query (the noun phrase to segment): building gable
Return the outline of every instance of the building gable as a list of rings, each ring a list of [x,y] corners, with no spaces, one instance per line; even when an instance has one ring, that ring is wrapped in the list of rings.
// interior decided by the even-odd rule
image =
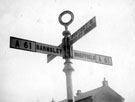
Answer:
[[[79,90],[78,89],[79,93],[78,92],[76,97],[75,95],[75,102],[124,102],[124,98],[122,97],[116,92],[111,88],[108,86],[108,83],[105,79],[104,77],[103,86],[93,90],[86,92],[83,93]],[[58,101],[61,102],[67,102],[67,100],[62,100],[64,101]]]

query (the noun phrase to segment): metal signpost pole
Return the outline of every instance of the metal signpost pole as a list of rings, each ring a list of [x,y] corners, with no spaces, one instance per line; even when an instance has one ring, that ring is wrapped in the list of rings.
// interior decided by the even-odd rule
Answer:
[[[70,39],[71,35],[69,31],[68,30],[68,26],[71,22],[72,23],[74,16],[72,12],[70,11],[65,11],[61,13],[59,17],[59,20],[60,24],[61,24],[65,27],[65,31],[63,33],[64,39],[63,37],[62,44],[63,58],[64,59],[65,59],[64,67],[63,72],[65,72],[66,78],[67,95],[67,102],[74,102],[74,99],[72,87],[72,73],[74,70],[71,65],[72,63],[70,60],[70,58],[74,57],[73,56],[73,52],[72,45],[70,43]],[[69,22],[66,22],[66,23],[62,21],[62,16],[65,14],[70,14],[71,18]]]
[[[64,66],[65,64],[63,71],[65,72],[66,78],[67,94],[67,102],[74,102],[73,92],[72,87],[72,71],[74,71],[74,70],[71,65],[73,63],[69,61],[71,60],[69,59],[65,59],[65,61]]]

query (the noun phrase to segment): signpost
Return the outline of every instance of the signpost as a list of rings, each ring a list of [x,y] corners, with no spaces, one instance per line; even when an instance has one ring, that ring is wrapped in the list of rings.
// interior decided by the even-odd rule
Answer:
[[[63,37],[62,43],[58,46],[50,45],[37,42],[24,39],[14,37],[10,37],[10,48],[18,49],[20,50],[24,50],[28,51],[41,53],[45,54],[49,54],[47,56],[47,62],[49,62],[57,56],[63,57],[64,60],[65,58],[65,62],[64,64],[65,66],[63,70],[64,71],[66,76],[67,92],[67,102],[74,102],[74,100],[72,88],[72,71],[74,71],[74,70],[71,65],[72,64],[70,60],[71,59],[75,59],[87,61],[101,64],[108,65],[112,66],[112,59],[111,57],[97,54],[93,54],[91,53],[74,50],[73,49],[73,44],[85,35],[90,31],[96,27],[96,17],[94,17],[91,19],[86,23],[79,29],[74,33],[73,32],[72,36],[68,30],[68,27],[72,22],[74,18],[74,16],[72,12],[70,11],[65,11],[60,14],[59,19],[60,24],[62,24],[65,28],[64,32],[63,33],[64,39]],[[63,22],[62,20],[62,16],[66,14],[69,14],[71,17],[70,21],[66,22]]]
[[[79,29],[74,33],[72,34],[70,39],[70,43],[73,44],[78,40],[85,35],[94,28],[96,27],[96,17],[94,17],[91,19],[86,23]],[[55,55],[47,55],[47,61],[48,63],[56,57]],[[62,44],[58,45],[61,46],[61,45]]]

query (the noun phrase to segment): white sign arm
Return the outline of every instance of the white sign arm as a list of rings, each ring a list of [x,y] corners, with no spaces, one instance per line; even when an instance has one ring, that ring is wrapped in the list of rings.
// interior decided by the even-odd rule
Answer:
[[[110,56],[106,56],[97,54],[93,54],[91,53],[85,52],[74,50],[73,53],[73,59],[83,60],[86,61],[93,62],[101,64],[109,65],[112,66],[112,58]]]
[[[96,27],[96,18],[94,17],[86,23],[79,29],[74,33],[71,35],[71,42],[70,40],[71,44],[75,44],[74,43],[85,35],[95,27]]]

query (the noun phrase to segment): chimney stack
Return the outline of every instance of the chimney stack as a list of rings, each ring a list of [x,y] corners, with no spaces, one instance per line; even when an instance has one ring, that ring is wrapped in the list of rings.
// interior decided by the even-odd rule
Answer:
[[[102,81],[103,85],[104,86],[108,86],[108,80],[107,82],[105,77],[103,83]]]
[[[77,91],[76,95],[79,96],[77,95],[81,94],[81,90],[77,90]]]

